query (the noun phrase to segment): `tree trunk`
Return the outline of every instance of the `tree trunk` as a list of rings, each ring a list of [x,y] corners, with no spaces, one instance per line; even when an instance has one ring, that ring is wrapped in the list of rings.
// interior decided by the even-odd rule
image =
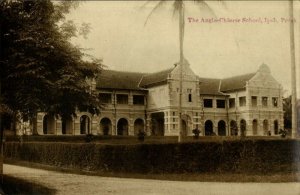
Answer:
[[[295,56],[295,52],[294,27],[294,23],[293,19],[294,19],[293,0],[289,0],[289,15],[291,20],[290,23],[290,42],[291,62],[291,92],[292,98],[291,102],[292,106],[292,124],[291,135],[294,139],[297,135],[297,105],[296,78]]]
[[[183,48],[184,30],[184,11],[183,2],[182,2],[179,9],[179,32],[180,50],[180,59],[179,66],[180,70],[179,83],[179,105],[178,109],[179,119],[178,123],[179,129],[178,142],[181,142],[182,140],[182,102],[182,68],[184,61]]]

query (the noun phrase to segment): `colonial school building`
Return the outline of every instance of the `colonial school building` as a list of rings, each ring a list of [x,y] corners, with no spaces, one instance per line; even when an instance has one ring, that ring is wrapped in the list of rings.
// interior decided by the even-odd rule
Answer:
[[[65,134],[77,135],[82,134],[107,135],[136,135],[140,131],[145,131],[147,135],[172,136],[179,134],[179,123],[181,123],[183,137],[193,135],[192,130],[198,128],[203,136],[237,136],[241,135],[250,136],[276,135],[283,126],[282,87],[272,76],[269,67],[263,63],[256,72],[223,79],[201,78],[192,71],[189,65],[187,61],[182,66],[182,118],[179,122],[180,64],[166,70],[154,73],[145,73],[125,72],[109,70],[103,70],[97,79],[92,82],[92,88],[98,92],[104,107],[99,115],[92,115],[86,112],[78,113],[77,117],[63,120],[39,112],[35,132],[41,135],[48,134],[60,135]]]

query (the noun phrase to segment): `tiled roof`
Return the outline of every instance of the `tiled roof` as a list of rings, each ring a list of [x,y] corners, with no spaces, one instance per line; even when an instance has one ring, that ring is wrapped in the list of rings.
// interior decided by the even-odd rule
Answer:
[[[138,86],[139,83],[141,79],[145,73],[127,72],[120,71],[106,70],[102,70],[97,79],[96,84],[97,88],[108,89],[124,89],[137,90],[141,90]]]
[[[137,90],[141,90],[145,88],[161,84],[166,83],[168,77],[174,68],[174,67],[169,69],[154,73],[145,73],[129,72],[109,70],[102,70],[102,71],[97,80],[97,88],[108,89],[118,89]],[[210,95],[225,95],[221,92],[226,92],[234,90],[244,89],[247,81],[249,81],[256,73],[247,74],[228,78],[223,79],[203,78],[199,78],[200,84],[200,93]]]
[[[158,72],[148,74],[144,75],[139,86],[142,87],[147,87],[152,86],[163,83],[166,83],[168,76],[172,71],[175,68],[172,68]]]
[[[225,95],[221,93],[219,91],[220,80],[221,81],[220,79],[203,78],[199,78],[200,84],[200,94],[211,95]]]
[[[249,74],[241,75],[233,77],[227,78],[221,80],[221,86],[220,91],[224,92],[229,91],[235,90],[244,89],[246,85],[246,81],[248,81],[257,73],[251,73]]]

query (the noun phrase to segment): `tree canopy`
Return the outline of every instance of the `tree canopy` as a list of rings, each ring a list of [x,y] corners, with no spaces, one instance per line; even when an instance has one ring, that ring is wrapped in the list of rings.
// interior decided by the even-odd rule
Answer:
[[[76,47],[69,42],[71,38],[80,34],[85,34],[88,30],[85,23],[85,28],[78,30],[72,21],[66,21],[65,16],[75,4],[69,1],[63,2],[53,2],[49,0],[32,1],[30,0],[5,0],[0,2],[0,42],[1,108],[1,112],[18,112],[25,116],[29,116],[33,115],[38,111],[42,111],[63,116],[71,115],[76,113],[76,109],[83,110],[87,110],[93,113],[98,112],[99,105],[99,101],[96,94],[91,90],[88,82],[88,78],[94,78],[99,72],[101,68],[100,61],[89,62],[82,59],[84,54],[80,48]]]

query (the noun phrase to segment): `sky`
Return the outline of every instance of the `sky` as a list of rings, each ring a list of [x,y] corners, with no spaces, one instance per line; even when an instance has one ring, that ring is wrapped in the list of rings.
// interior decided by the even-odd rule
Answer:
[[[223,78],[249,73],[257,71],[260,65],[264,63],[270,67],[272,75],[283,86],[287,96],[290,92],[291,84],[289,26],[288,1],[226,1],[225,5],[215,1],[206,1],[214,13],[191,2],[185,2],[185,22],[184,55],[190,64],[191,69],[200,77]],[[179,60],[178,15],[173,14],[172,5],[173,1],[168,1],[147,19],[152,10],[158,2],[154,1],[145,2],[137,1],[84,1],[68,15],[67,19],[73,20],[76,24],[89,23],[91,30],[86,39],[82,37],[71,39],[74,44],[87,49],[86,53],[103,60],[108,69],[138,72],[154,72],[170,68]],[[295,2],[295,20],[296,54],[298,54],[300,42],[298,38],[300,27],[299,2]],[[297,55],[296,62],[298,78],[299,78],[299,55]],[[298,95],[300,91],[298,86]]]

